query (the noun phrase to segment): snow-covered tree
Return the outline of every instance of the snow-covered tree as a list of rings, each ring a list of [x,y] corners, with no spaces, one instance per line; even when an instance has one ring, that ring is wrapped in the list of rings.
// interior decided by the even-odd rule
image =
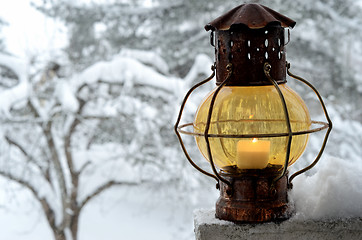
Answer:
[[[343,112],[344,118],[362,121],[362,115],[359,109],[358,103],[362,101],[361,87],[361,76],[362,72],[359,66],[362,60],[362,52],[361,41],[358,40],[362,34],[362,18],[360,14],[361,6],[358,1],[349,0],[347,1],[338,0],[334,1],[307,1],[303,0],[291,1],[286,1],[275,0],[271,1],[261,1],[266,4],[270,4],[271,7],[282,12],[297,21],[297,25],[291,32],[291,40],[287,47],[288,58],[296,72],[301,75],[305,76],[313,82],[318,89],[322,89],[324,96],[329,97],[336,104],[345,105]]]
[[[155,51],[166,59],[170,66],[171,72],[182,76],[186,74],[192,63],[192,59],[199,53],[205,53],[213,58],[213,52],[208,40],[208,33],[204,31],[203,26],[213,19],[236,5],[235,1],[228,0],[221,3],[217,1],[176,0],[130,1],[92,2],[81,4],[66,0],[60,1],[47,1],[36,7],[46,14],[64,21],[70,30],[68,52],[70,59],[78,65],[86,62],[91,63],[111,56],[123,48],[143,49]],[[307,76],[319,88],[323,88],[325,96],[335,97],[340,104],[347,104],[351,106],[348,113],[353,119],[361,121],[362,114],[356,102],[361,102],[361,71],[359,66],[362,61],[362,47],[360,43],[362,18],[360,14],[361,6],[358,1],[349,0],[325,1],[297,0],[283,1],[279,0],[265,1],[247,1],[248,2],[257,2],[268,6],[288,16],[297,21],[297,27],[291,31],[291,41],[287,48],[288,58],[293,64],[293,68],[302,76],[305,71]]]
[[[121,1],[102,2],[92,1],[82,4],[72,1],[62,0],[60,1],[47,1],[36,7],[49,16],[60,19],[65,23],[69,30],[69,44],[66,50],[71,60],[81,68],[85,64],[93,63],[101,58],[106,58],[115,54],[124,48],[151,50],[161,55],[169,64],[172,71],[177,74],[185,75],[190,67],[196,55],[200,53],[211,53],[209,46],[209,34],[203,29],[204,25],[220,12],[226,6],[231,7],[230,2],[220,7],[218,1],[214,0],[209,1],[183,0],[153,0],[151,5],[147,5],[145,0],[135,1],[131,0]]]
[[[1,131],[0,140],[1,153],[0,160],[0,175],[20,185],[30,191],[39,204],[56,239],[77,239],[79,217],[84,207],[94,198],[108,189],[117,186],[134,186],[142,184],[158,185],[164,182],[177,182],[185,172],[186,161],[179,161],[180,151],[176,146],[176,139],[172,131],[177,101],[187,84],[191,84],[198,75],[210,72],[211,61],[206,55],[200,55],[196,58],[195,65],[184,80],[163,75],[154,69],[167,69],[167,65],[163,59],[153,53],[129,50],[116,56],[110,61],[97,63],[69,78],[60,78],[57,73],[59,66],[53,66],[42,74],[30,78],[27,72],[27,64],[7,55],[0,55],[0,65],[13,73],[17,83],[14,86],[0,90]],[[149,58],[148,66],[136,59],[141,58],[145,63]]]

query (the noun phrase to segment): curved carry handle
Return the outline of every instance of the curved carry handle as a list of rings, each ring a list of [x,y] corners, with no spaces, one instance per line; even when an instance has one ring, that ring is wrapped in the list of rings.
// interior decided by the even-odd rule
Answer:
[[[323,100],[321,96],[315,87],[310,83],[306,80],[298,76],[293,74],[289,71],[290,67],[290,63],[287,62],[287,72],[289,76],[293,77],[293,78],[302,82],[312,89],[317,96],[320,102],[326,118],[328,122],[328,129],[324,138],[324,140],[321,148],[320,151],[314,161],[308,166],[303,169],[298,171],[292,175],[289,179],[289,187],[292,188],[292,186],[291,181],[297,176],[309,170],[315,166],[317,164],[321,157],[325,148],[328,138],[332,129],[332,122],[329,116]]]
[[[192,166],[202,173],[210,177],[215,179],[217,182],[217,188],[219,185],[219,181],[218,177],[212,174],[207,172],[196,165],[192,160],[186,149],[181,136],[179,132],[178,131],[179,123],[180,123],[184,108],[187,101],[192,92],[197,88],[206,83],[210,81],[215,75],[215,64],[211,66],[212,73],[209,77],[193,86],[187,93],[184,98],[182,102],[177,120],[175,126],[174,125],[174,130],[177,136],[183,151],[186,157]]]

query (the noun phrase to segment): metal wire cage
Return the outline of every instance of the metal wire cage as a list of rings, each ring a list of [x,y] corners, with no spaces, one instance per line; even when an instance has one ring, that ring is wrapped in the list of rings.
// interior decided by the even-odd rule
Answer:
[[[284,28],[292,28],[296,25],[295,21],[269,8],[259,4],[242,4],[214,20],[205,26],[206,31],[211,30],[210,43],[215,49],[215,63],[212,67],[212,73],[210,77],[192,87],[184,98],[175,127],[175,131],[185,154],[190,163],[201,172],[216,179],[219,187],[219,180],[231,187],[230,182],[218,173],[210,145],[210,139],[217,139],[274,138],[287,137],[287,142],[283,167],[279,175],[273,176],[274,183],[286,175],[289,164],[293,137],[305,135],[328,128],[319,154],[311,165],[292,175],[289,179],[289,187],[291,187],[291,182],[294,177],[312,168],[319,160],[323,152],[332,128],[332,124],[323,101],[318,91],[307,81],[289,72],[290,64],[286,62],[285,47],[289,42],[290,36],[288,29],[288,40],[285,44],[284,35]],[[213,111],[217,97],[224,88],[230,86],[239,86],[243,87],[256,86],[274,86],[280,101],[287,131],[249,133],[240,131],[234,131],[230,134],[210,132]],[[279,85],[286,82],[286,74],[302,82],[312,89],[317,96],[324,112],[327,122],[311,121],[311,128],[296,131],[292,131],[290,114],[285,97]],[[180,124],[181,117],[186,103],[191,93],[199,87],[212,79],[216,75],[217,87],[211,96],[204,129],[190,130],[186,129],[195,127],[192,123]],[[209,173],[196,165],[188,153],[181,137],[180,133],[193,136],[198,139],[203,138],[206,145],[206,152],[205,156],[210,162],[213,173]],[[242,121],[239,119],[231,119],[235,121]],[[265,109],[271,111],[274,109]]]
[[[226,134],[209,134],[210,127],[210,123],[215,101],[219,92],[229,81],[232,71],[232,66],[230,63],[227,67],[228,75],[224,81],[219,85],[213,94],[209,110],[204,133],[198,133],[194,131],[185,130],[188,127],[193,127],[193,123],[180,124],[183,112],[187,101],[192,92],[212,79],[215,75],[215,65],[212,66],[212,72],[211,76],[192,87],[187,93],[182,102],[177,120],[174,129],[186,157],[193,167],[202,173],[217,180],[217,186],[219,186],[219,180],[231,186],[231,183],[219,174],[214,163],[209,140],[211,138],[235,138],[239,139],[248,138],[265,138],[288,137],[288,141],[285,160],[281,174],[273,179],[274,183],[285,176],[289,165],[289,157],[293,136],[303,135],[318,132],[327,129],[320,151],[313,162],[308,166],[290,176],[288,181],[288,185],[291,189],[292,186],[291,181],[297,176],[311,169],[317,164],[321,157],[325,148],[328,138],[332,129],[332,123],[322,98],[316,88],[306,80],[300,77],[295,75],[290,72],[290,64],[286,63],[287,69],[287,74],[291,77],[303,83],[313,90],[317,97],[323,110],[327,122],[317,121],[312,120],[312,126],[309,130],[301,131],[292,131],[288,110],[284,96],[277,83],[270,75],[271,65],[266,62],[264,66],[264,73],[265,75],[273,85],[278,92],[283,108],[287,128],[288,132],[283,132],[271,134],[235,134],[230,135]],[[208,151],[208,155],[213,173],[210,173],[200,168],[191,158],[187,150],[180,134],[190,135],[196,137],[204,137],[205,139]]]

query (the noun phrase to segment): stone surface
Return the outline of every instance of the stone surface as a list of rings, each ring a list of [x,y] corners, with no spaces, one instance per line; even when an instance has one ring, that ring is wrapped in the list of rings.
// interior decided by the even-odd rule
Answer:
[[[275,240],[294,239],[292,240],[306,239],[310,240],[317,239],[326,239],[331,240],[335,239],[362,240],[362,218],[344,219],[320,220],[304,220],[300,217],[294,217],[286,221],[279,223],[245,224],[236,224],[231,222],[220,220],[215,218],[215,210],[196,210],[194,214],[195,234],[197,240],[241,240],[245,239],[250,240]]]

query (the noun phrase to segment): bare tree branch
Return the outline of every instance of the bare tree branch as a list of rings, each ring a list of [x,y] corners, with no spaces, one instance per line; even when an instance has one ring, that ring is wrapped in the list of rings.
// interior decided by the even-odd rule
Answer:
[[[98,187],[94,192],[89,195],[82,201],[81,202],[79,206],[79,210],[80,210],[91,200],[106,190],[112,187],[117,186],[136,186],[141,184],[141,182],[124,182],[114,181],[110,181]]]
[[[46,138],[46,141],[51,154],[51,161],[54,165],[55,171],[59,184],[61,192],[61,198],[63,207],[63,218],[67,215],[66,213],[66,209],[68,204],[67,202],[68,190],[66,185],[64,171],[61,165],[61,164],[55,144],[51,131],[52,124],[53,123],[49,122],[43,128],[43,132]]]
[[[40,118],[40,114],[34,105],[33,101],[30,97],[28,101],[28,106],[29,106],[31,110],[34,114],[36,118]]]
[[[33,195],[40,203],[42,207],[49,224],[50,225],[52,229],[57,229],[56,223],[55,220],[55,214],[53,210],[50,205],[45,198],[41,197],[36,189],[33,185],[28,182],[9,173],[0,170],[0,175],[17,183],[29,190]]]
[[[79,118],[74,117],[69,129],[64,137],[64,152],[66,159],[71,180],[71,184],[69,204],[70,204],[69,208],[74,212],[78,212],[80,211],[76,205],[77,198],[78,194],[79,178],[79,173],[74,168],[74,162],[72,153],[71,148],[71,140],[77,126],[81,122]],[[72,221],[72,216],[65,211],[61,227],[64,228]],[[77,112],[80,115],[87,101],[82,100],[81,98],[77,97],[78,103],[79,101],[79,106]],[[83,85],[78,89],[77,94],[80,90],[88,85]],[[67,205],[64,210],[69,207]]]
[[[89,161],[88,161],[86,163],[81,166],[78,172],[79,176],[86,168],[87,167],[92,163]]]
[[[80,118],[74,118],[74,119],[64,139],[64,149],[67,162],[71,175],[76,173],[73,165],[73,159],[71,151],[71,138],[73,134],[75,131],[76,126],[81,122],[79,119]],[[80,115],[84,107],[86,102],[81,100],[82,99],[78,99],[80,103],[79,108],[77,112],[78,115]]]
[[[36,161],[34,159],[25,149],[25,148],[18,143],[14,140],[9,137],[10,136],[5,136],[6,141],[10,144],[13,145],[19,149],[28,160],[28,162],[29,162],[35,165],[41,173],[43,177],[47,180],[47,181],[52,187],[52,184],[49,177],[46,172],[47,172],[46,169],[45,169]]]

